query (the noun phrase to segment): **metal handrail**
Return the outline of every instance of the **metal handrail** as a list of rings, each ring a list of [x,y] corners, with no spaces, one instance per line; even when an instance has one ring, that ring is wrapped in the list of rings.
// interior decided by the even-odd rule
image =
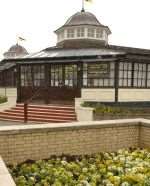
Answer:
[[[24,102],[24,123],[27,123],[28,121],[28,105],[33,99],[33,97],[34,99],[36,95],[37,96],[41,90],[41,86],[30,98],[25,101]]]

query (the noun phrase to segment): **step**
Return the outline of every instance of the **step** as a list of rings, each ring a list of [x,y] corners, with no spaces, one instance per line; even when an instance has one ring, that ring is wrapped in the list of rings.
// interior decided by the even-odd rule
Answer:
[[[0,121],[6,121],[15,122],[19,122],[23,123],[23,120],[18,119],[14,119],[4,118],[0,118]]]
[[[27,123],[30,124],[42,124],[55,123],[59,123],[63,122],[64,124],[64,121],[29,121],[29,119]],[[24,120],[22,120],[15,118],[17,119],[14,119],[10,118],[12,119],[6,118],[0,118],[0,121],[4,121],[17,122],[14,124],[20,124],[21,121],[22,125],[24,123],[25,125]],[[70,122],[72,122],[71,120]],[[65,122],[66,124],[66,121]]]
[[[59,118],[67,120],[70,119],[68,120],[72,119],[70,120],[75,120],[76,118],[75,114],[74,116],[70,116],[58,115],[47,115],[35,113],[31,114],[32,113],[28,113],[28,117],[32,117],[35,118],[33,117],[38,118],[38,117],[41,118],[45,118],[49,119],[50,117],[50,119],[54,118],[58,118],[61,119]],[[7,111],[3,112],[0,112],[0,117],[2,115],[9,116],[24,117],[24,113],[9,112],[5,112]]]
[[[44,122],[48,122],[46,123],[53,122],[71,122],[76,120],[67,120],[63,119],[65,120],[59,119],[53,119],[39,118],[28,117],[28,121]],[[24,121],[24,117],[9,116],[7,115],[8,116],[0,114],[0,119],[3,119],[8,120],[6,119],[11,120],[13,120]]]
[[[66,110],[52,109],[42,108],[44,109],[38,108],[32,108],[28,107],[28,111],[41,112],[52,112],[57,113],[55,112],[59,113],[57,112],[62,113],[75,113],[75,111],[70,110]],[[14,107],[10,109],[18,111],[21,110],[23,111],[25,109],[23,107],[19,108],[21,107]]]
[[[40,115],[45,115],[45,116],[49,115],[47,116],[52,115],[63,116],[61,115],[65,116],[69,116],[74,117],[76,116],[76,114],[72,112],[73,113],[68,112],[70,113],[63,111],[65,112],[58,112],[54,111],[56,112],[51,111],[47,112],[49,111],[46,112],[42,111],[36,111],[36,115],[38,113]],[[20,114],[24,114],[24,110],[18,110],[20,109],[16,110],[18,109],[14,110],[16,109],[11,109],[9,110],[5,110],[5,112],[9,113]],[[35,114],[35,111],[31,110],[32,111],[28,110],[28,114]]]
[[[74,105],[60,104],[35,104],[29,103],[29,105],[39,107],[39,106],[44,107],[59,107],[70,108],[74,108]],[[16,105],[20,106],[24,105],[24,103],[17,103]]]
[[[31,108],[46,109],[51,109],[60,110],[65,109],[66,110],[70,110],[74,111],[76,109],[72,106],[68,106],[56,105],[33,105],[29,104],[28,107]],[[16,107],[24,107],[24,104],[17,104]]]
[[[23,120],[15,119],[1,118],[0,117],[0,121],[6,121],[15,122],[15,124],[21,124],[19,123],[24,124],[24,121]],[[29,121],[27,122],[33,124],[37,124],[46,123],[44,122],[40,122]]]
[[[32,104],[28,105],[28,122],[43,123],[52,123],[50,122],[60,123],[77,121],[76,117],[75,108],[71,105],[37,105]],[[24,120],[24,104],[17,104],[16,107],[13,107],[2,112],[0,112],[0,120],[10,121],[14,121],[23,122]]]

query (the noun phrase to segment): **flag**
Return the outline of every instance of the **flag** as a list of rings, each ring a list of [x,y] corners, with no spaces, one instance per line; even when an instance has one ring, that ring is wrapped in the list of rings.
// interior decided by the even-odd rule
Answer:
[[[18,39],[18,40],[22,41],[26,41],[26,39],[24,39],[24,38],[19,36]]]
[[[90,2],[91,4],[92,0],[85,0],[86,2]]]

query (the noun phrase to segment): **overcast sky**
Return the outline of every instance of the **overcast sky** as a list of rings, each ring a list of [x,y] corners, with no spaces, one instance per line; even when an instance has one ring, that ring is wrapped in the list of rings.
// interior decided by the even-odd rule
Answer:
[[[56,37],[53,31],[64,24],[69,17],[81,9],[82,0],[15,0],[0,0],[0,42],[0,56],[12,45],[16,43],[16,39],[17,35],[25,38],[27,42],[20,42],[29,52],[35,52],[41,50],[46,47],[56,45]],[[140,48],[146,48],[150,49],[150,0],[93,0],[93,3],[86,3],[85,9],[95,14],[99,21],[103,24],[109,26],[113,34],[109,37],[109,43],[116,45],[130,46]]]

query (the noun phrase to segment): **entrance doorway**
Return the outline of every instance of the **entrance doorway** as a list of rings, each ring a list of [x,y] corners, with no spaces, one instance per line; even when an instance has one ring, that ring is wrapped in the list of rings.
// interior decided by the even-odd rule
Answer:
[[[61,101],[74,101],[75,96],[76,97],[80,97],[80,89],[78,85],[78,66],[75,64],[66,64],[58,65],[60,64],[54,65],[56,64],[51,64],[50,71],[50,83],[49,96],[49,100],[52,101],[56,101],[56,100],[60,102]]]

